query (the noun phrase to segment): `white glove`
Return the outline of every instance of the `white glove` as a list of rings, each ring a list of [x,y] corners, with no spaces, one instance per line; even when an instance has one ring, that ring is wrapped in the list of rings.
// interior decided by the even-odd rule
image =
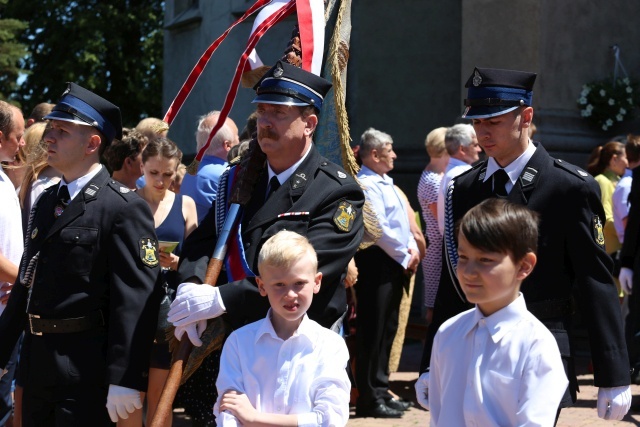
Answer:
[[[177,295],[175,299],[171,304],[168,314],[168,321],[177,327],[220,316],[226,311],[218,288],[206,284],[182,283],[177,287]]]
[[[603,388],[599,388],[598,393],[597,407],[598,417],[608,420],[621,420],[628,412],[631,406],[631,390],[630,386],[619,386],[621,387]]]
[[[428,392],[429,386],[429,372],[425,372],[419,377],[415,384],[416,397],[419,404],[425,409],[429,410]]]
[[[140,397],[140,391],[115,385],[109,385],[109,387],[106,405],[111,421],[115,423],[120,419],[126,419],[137,409],[141,409],[143,406]]]
[[[633,270],[625,267],[622,267],[619,274],[618,279],[620,283],[622,290],[628,295],[632,293],[633,287]]]
[[[186,332],[189,339],[194,346],[199,347],[202,345],[202,341],[200,339],[207,326],[207,319],[197,321],[196,323],[191,323],[183,326],[179,326],[175,328],[174,333],[175,337],[180,341],[185,332]]]

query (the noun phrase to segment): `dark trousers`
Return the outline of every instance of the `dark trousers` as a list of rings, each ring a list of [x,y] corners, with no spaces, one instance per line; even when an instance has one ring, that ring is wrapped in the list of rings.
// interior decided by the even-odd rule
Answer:
[[[29,385],[25,386],[23,396],[23,427],[61,427],[108,426],[112,425],[106,409],[107,386],[98,390],[94,387],[89,387],[76,384],[77,385],[33,387]]]
[[[372,246],[356,254],[355,260],[359,273],[359,278],[356,287],[357,306],[356,357],[356,383],[359,394],[357,406],[365,410],[392,398],[388,392],[389,384],[389,359],[391,348],[398,326],[399,307],[403,291],[404,275],[404,268],[377,246]]]
[[[18,361],[19,347],[21,346],[17,343],[9,360],[6,366],[7,372],[0,380],[0,427],[4,427],[6,423],[9,419],[12,413],[13,407],[13,403],[11,391],[13,381],[15,374]]]
[[[629,361],[632,368],[634,368],[634,375],[640,367],[640,276],[640,269],[636,268],[634,271],[634,281],[633,279],[634,292],[628,296],[628,314],[625,320],[625,333],[626,341],[629,357]]]
[[[105,331],[101,329],[71,334],[46,334],[42,336],[36,336],[26,333],[20,359],[23,388],[23,427],[43,427],[112,426],[106,407],[108,386],[105,382],[106,374],[106,358]]]

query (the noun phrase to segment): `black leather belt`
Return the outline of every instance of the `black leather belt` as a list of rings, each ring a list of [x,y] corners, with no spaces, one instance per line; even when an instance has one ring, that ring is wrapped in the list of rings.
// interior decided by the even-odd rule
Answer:
[[[101,311],[96,311],[84,317],[61,319],[45,319],[33,314],[28,314],[30,332],[34,335],[41,335],[51,333],[72,333],[81,332],[105,325],[104,319]]]
[[[526,302],[527,309],[539,319],[546,319],[564,317],[572,315],[573,311],[572,301],[568,299],[566,300],[553,300],[533,302]]]

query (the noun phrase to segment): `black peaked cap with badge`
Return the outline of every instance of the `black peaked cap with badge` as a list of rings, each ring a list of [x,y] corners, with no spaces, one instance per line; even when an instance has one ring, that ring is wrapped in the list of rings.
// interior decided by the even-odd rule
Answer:
[[[254,87],[257,96],[251,103],[259,103],[274,104],[296,106],[305,106],[309,105],[314,107],[319,111],[321,110],[323,101],[325,96],[332,86],[331,83],[323,78],[283,61],[278,61],[262,78]]]
[[[464,86],[468,89],[467,97],[464,102],[465,110],[462,117],[470,119],[479,119],[497,116],[512,111],[521,106],[532,106],[533,86],[536,79],[536,73],[503,69],[481,68],[476,67]]]
[[[95,127],[106,137],[108,146],[114,138],[122,139],[122,122],[120,109],[109,101],[84,88],[73,82],[69,82],[66,89],[53,109],[51,113],[44,117],[45,119],[65,121]]]

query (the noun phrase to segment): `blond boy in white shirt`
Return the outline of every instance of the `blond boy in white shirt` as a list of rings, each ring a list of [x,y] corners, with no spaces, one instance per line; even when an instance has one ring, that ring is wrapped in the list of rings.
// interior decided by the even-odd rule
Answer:
[[[213,409],[218,426],[346,426],[349,414],[350,383],[346,373],[348,350],[342,337],[308,318],[306,314],[314,296],[320,289],[322,274],[317,271],[317,258],[314,249],[306,238],[296,233],[284,230],[267,240],[260,252],[258,263],[260,276],[256,278],[260,294],[268,297],[271,307],[266,318],[243,327],[233,332],[225,342],[221,356],[220,369],[216,384],[219,397]]]
[[[549,330],[527,310],[519,286],[535,267],[538,232],[538,215],[523,206],[512,204],[502,199],[491,198],[472,208],[462,219],[458,227],[458,253],[457,276],[468,301],[477,306],[450,319],[441,326],[435,337],[429,373],[428,405],[431,412],[431,426],[552,426],[556,421],[557,409],[568,384],[557,343]]]

